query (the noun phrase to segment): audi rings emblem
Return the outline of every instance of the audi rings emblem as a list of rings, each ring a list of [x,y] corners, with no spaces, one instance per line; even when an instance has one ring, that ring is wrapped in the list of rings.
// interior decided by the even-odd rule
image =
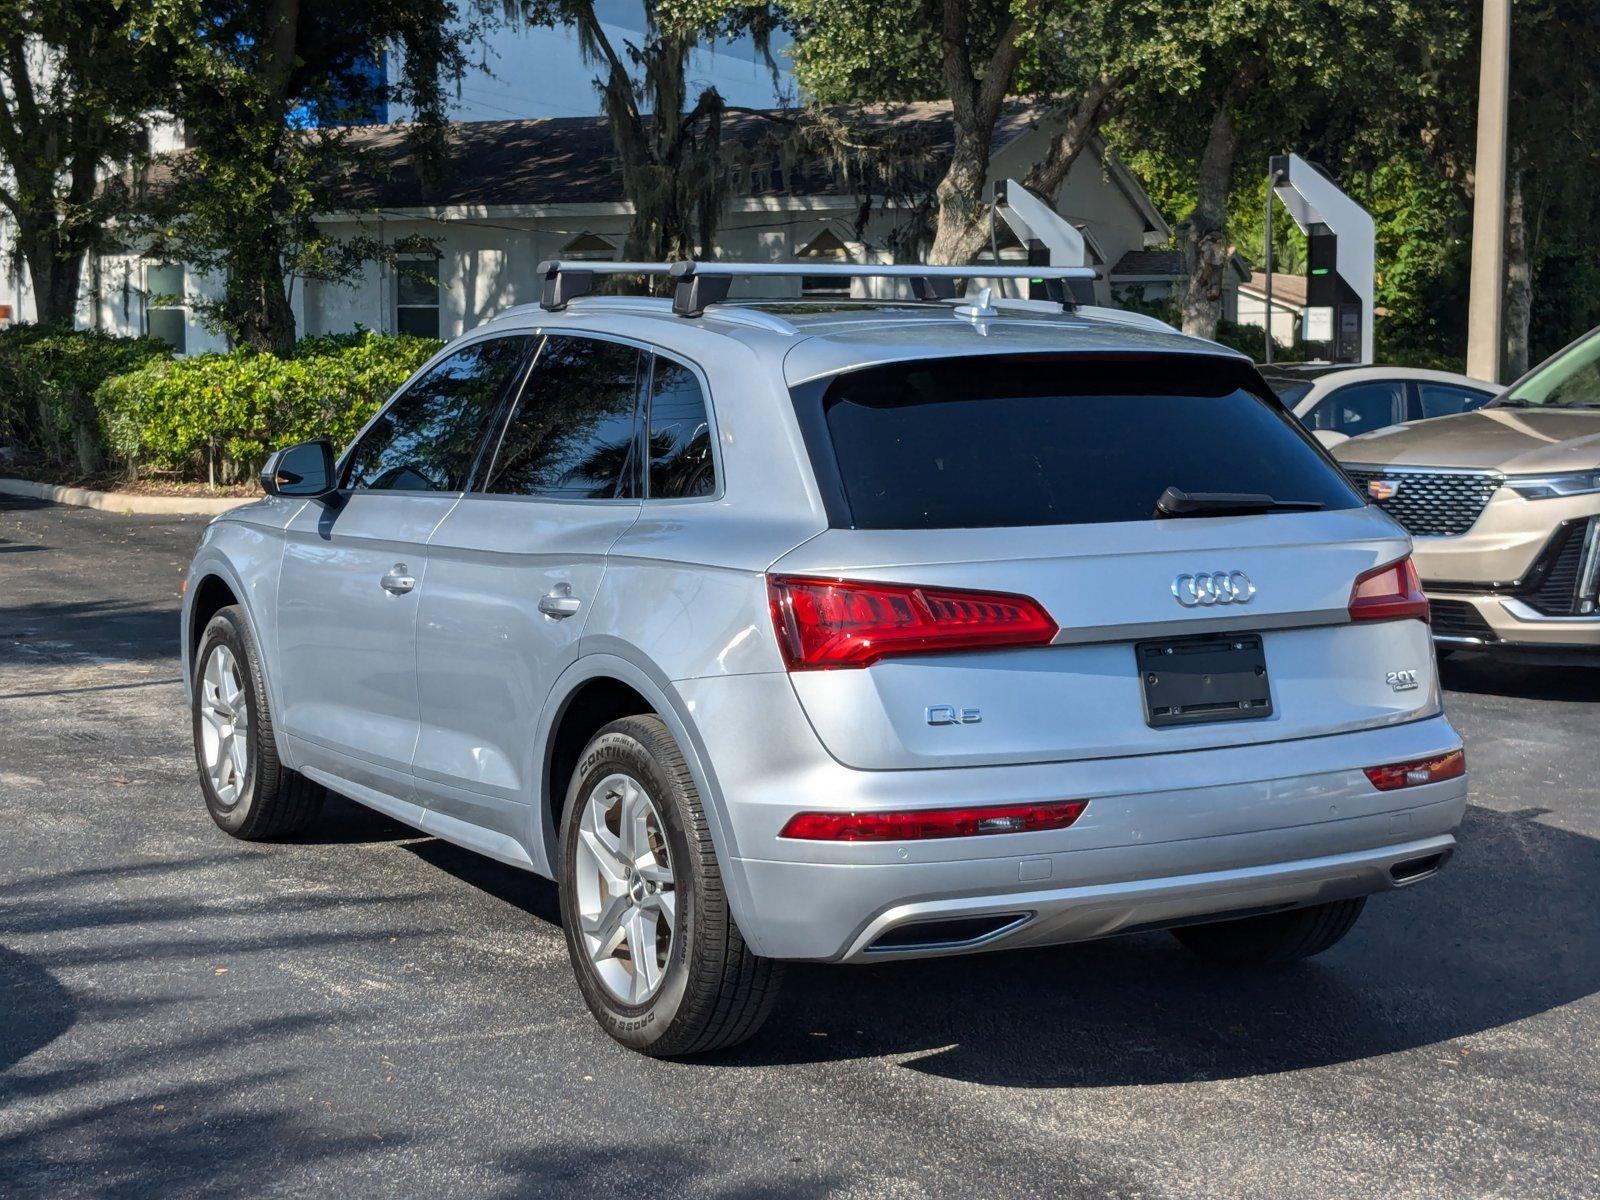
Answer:
[[[1178,602],[1185,607],[1206,607],[1249,603],[1256,593],[1256,587],[1244,572],[1234,570],[1179,575],[1172,583],[1171,590]]]

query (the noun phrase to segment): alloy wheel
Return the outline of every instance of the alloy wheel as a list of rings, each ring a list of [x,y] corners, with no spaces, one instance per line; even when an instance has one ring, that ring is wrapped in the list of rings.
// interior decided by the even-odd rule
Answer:
[[[238,801],[245,789],[249,760],[250,717],[241,667],[232,650],[224,643],[218,643],[212,649],[205,663],[199,696],[201,757],[218,801],[229,808]]]
[[[616,1001],[629,1005],[645,1004],[659,991],[672,953],[676,922],[676,886],[664,824],[652,798],[640,783],[626,774],[614,773],[597,782],[583,802],[576,849],[574,887],[583,945],[601,983]]]

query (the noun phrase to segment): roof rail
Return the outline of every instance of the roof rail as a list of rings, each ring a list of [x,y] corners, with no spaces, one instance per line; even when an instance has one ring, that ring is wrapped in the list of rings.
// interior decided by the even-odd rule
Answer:
[[[734,278],[798,277],[899,278],[910,280],[917,298],[928,302],[955,298],[958,279],[1020,279],[1044,281],[1050,299],[1069,312],[1077,305],[1068,287],[1071,282],[1093,282],[1099,275],[1089,267],[973,265],[967,266],[932,266],[908,264],[759,263],[682,261],[663,263],[546,260],[539,265],[538,272],[542,276],[541,307],[555,312],[565,307],[571,299],[592,292],[596,276],[630,274],[672,278],[676,283],[672,311],[682,317],[699,317],[708,305],[726,300]]]

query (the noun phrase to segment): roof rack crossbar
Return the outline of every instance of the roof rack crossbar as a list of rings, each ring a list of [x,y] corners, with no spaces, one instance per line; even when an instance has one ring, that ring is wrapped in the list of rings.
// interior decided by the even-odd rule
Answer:
[[[681,316],[698,316],[704,311],[704,304],[727,298],[727,283],[716,293],[684,287],[689,281],[730,281],[737,277],[759,278],[782,277],[893,278],[909,279],[913,292],[919,300],[934,301],[955,298],[957,281],[973,279],[1010,279],[1043,280],[1051,298],[1068,310],[1076,306],[1069,283],[1091,283],[1099,277],[1094,268],[984,264],[961,266],[932,266],[907,264],[780,263],[686,262],[672,263],[670,275],[679,282],[673,310]]]
[[[540,307],[548,311],[561,311],[571,299],[592,293],[597,275],[640,275],[664,277],[669,274],[671,263],[544,260],[538,265],[537,274],[541,279]]]
[[[665,263],[546,260],[537,268],[542,280],[540,307],[558,312],[572,299],[592,292],[597,275],[642,275],[672,278],[676,284],[672,311],[682,317],[700,317],[708,305],[726,300],[734,278],[812,277],[865,278],[898,278],[908,280],[917,299],[929,301],[954,299],[957,281],[973,279],[1013,279],[1042,281],[1050,298],[1070,310],[1076,303],[1073,284],[1090,284],[1099,277],[1094,268],[987,264],[960,266],[930,266],[909,264],[680,262]]]

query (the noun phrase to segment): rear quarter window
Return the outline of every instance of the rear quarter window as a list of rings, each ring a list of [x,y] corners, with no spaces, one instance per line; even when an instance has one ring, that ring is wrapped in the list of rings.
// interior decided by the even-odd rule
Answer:
[[[1099,357],[1034,355],[970,357],[888,364],[851,372],[795,392],[819,481],[847,526],[866,529],[1007,527],[1148,520],[1163,491],[1255,493],[1342,510],[1364,503],[1290,414],[1270,398],[1251,367],[1227,359],[1188,355]]]

